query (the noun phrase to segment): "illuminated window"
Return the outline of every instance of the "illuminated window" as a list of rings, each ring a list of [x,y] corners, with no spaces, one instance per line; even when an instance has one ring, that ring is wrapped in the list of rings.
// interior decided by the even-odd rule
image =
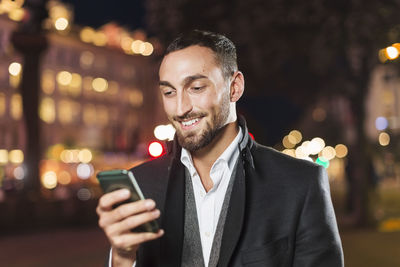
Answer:
[[[92,104],[88,104],[84,106],[83,113],[83,120],[86,125],[92,125],[96,123],[96,107]]]
[[[61,123],[66,124],[71,123],[73,119],[72,108],[69,101],[65,100],[61,100],[58,105],[58,118]]]
[[[15,150],[11,150],[9,153],[9,161],[13,163],[18,164],[23,163],[24,159],[24,154],[22,150],[16,149]]]
[[[7,164],[9,160],[8,151],[4,149],[0,149],[0,165],[2,165]]]
[[[109,81],[108,86],[108,88],[107,92],[111,95],[117,95],[119,90],[119,84],[115,81]]]
[[[48,123],[53,123],[55,120],[56,115],[55,112],[55,107],[54,100],[48,97],[45,97],[41,102],[39,111],[39,115],[42,120]]]
[[[86,69],[88,69],[92,67],[94,60],[94,54],[92,52],[88,51],[85,51],[81,53],[80,58],[80,64],[81,68]]]
[[[58,85],[60,93],[65,94],[67,94],[68,90],[68,86],[71,84],[72,80],[72,75],[70,72],[66,71],[62,71],[58,73],[56,78]]]
[[[88,92],[90,92],[92,89],[92,85],[93,77],[87,76],[83,78],[83,89]]]
[[[17,120],[21,119],[22,115],[22,98],[20,94],[13,94],[11,98],[10,109],[10,113],[12,118],[16,120]]]
[[[6,98],[4,93],[0,93],[0,116],[3,116],[5,114],[6,108]]]
[[[129,95],[129,99],[128,97],[130,104],[134,107],[140,107],[142,105],[143,101],[143,95],[141,91],[135,89],[131,91],[130,91],[128,95]]]
[[[14,75],[10,74],[9,77],[9,83],[12,88],[18,88],[18,87],[20,83],[21,77],[21,73],[16,74],[18,75]]]
[[[109,116],[107,108],[104,106],[99,106],[97,110],[97,122],[101,125],[107,125],[109,120]]]
[[[55,88],[55,81],[54,72],[51,70],[44,70],[42,76],[42,88],[43,92],[49,95],[50,95],[54,92]]]
[[[72,76],[70,85],[68,90],[71,95],[76,97],[80,95],[81,93],[82,84],[82,80],[81,76],[77,73],[72,73]]]

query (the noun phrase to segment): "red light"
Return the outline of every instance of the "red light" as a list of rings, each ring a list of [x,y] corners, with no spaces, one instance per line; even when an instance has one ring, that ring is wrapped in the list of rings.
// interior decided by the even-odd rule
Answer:
[[[160,142],[154,141],[150,143],[148,147],[148,151],[149,155],[155,158],[159,157],[164,153],[164,149],[163,145]]]
[[[255,139],[253,134],[249,132],[250,133],[248,133],[253,140],[255,140]]]

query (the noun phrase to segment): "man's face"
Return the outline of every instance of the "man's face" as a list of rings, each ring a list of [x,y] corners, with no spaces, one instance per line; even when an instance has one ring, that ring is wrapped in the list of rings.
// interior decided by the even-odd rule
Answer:
[[[230,96],[229,83],[223,77],[222,72],[215,60],[213,51],[209,48],[197,46],[191,46],[184,49],[173,52],[165,56],[161,64],[159,73],[160,79],[160,88],[162,95],[164,108],[169,119],[175,128],[180,145],[190,151],[196,151],[208,145],[217,135],[222,127],[226,124],[230,111]]]

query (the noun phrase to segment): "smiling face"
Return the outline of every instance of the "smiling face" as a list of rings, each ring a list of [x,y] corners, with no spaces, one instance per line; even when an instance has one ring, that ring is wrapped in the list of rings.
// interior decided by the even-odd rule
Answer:
[[[230,87],[231,82],[224,79],[220,66],[217,63],[212,50],[208,48],[195,45],[176,51],[170,53],[165,56],[161,64],[159,73],[160,79],[160,88],[162,95],[163,103],[166,114],[176,130],[179,144],[191,152],[196,151],[206,146],[212,142],[226,124],[236,120],[235,105],[231,102]]]

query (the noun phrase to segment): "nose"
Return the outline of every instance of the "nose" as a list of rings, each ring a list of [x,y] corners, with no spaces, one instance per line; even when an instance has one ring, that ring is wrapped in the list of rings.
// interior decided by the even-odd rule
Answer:
[[[177,103],[176,102],[177,108],[177,113],[176,115],[181,117],[184,116],[191,111],[193,107],[192,104],[190,97],[187,93],[188,92],[183,91],[182,93],[178,94]]]

